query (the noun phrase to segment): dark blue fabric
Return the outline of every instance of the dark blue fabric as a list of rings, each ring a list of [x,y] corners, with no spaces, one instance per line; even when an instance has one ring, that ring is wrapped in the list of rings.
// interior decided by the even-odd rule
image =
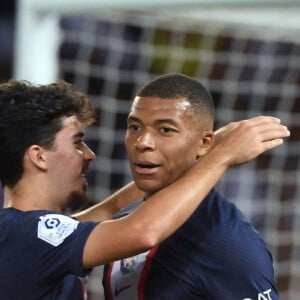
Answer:
[[[84,270],[82,263],[82,255],[85,243],[88,236],[97,223],[87,222],[79,223],[74,232],[64,239],[60,245],[54,246],[44,241],[37,237],[37,230],[40,217],[47,214],[53,214],[53,212],[45,211],[37,211],[23,212],[12,208],[0,209],[0,283],[1,299],[9,300],[10,299],[16,300],[55,299],[71,299],[73,300],[82,299],[82,286],[79,276],[83,277],[87,275],[88,270]]]
[[[151,266],[147,276],[145,287],[143,293],[144,300],[166,299],[179,300],[207,299],[212,300],[239,300],[243,299],[254,300],[260,299],[275,300],[279,299],[274,283],[274,274],[271,255],[260,235],[233,204],[223,199],[221,195],[213,189],[194,213],[182,227],[160,245],[151,262]],[[107,296],[106,278],[109,265],[105,265],[103,285]],[[126,208],[122,213],[129,213]]]

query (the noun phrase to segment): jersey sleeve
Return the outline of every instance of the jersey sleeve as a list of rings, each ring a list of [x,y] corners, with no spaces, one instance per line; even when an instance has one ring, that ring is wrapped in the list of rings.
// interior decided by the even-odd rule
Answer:
[[[34,249],[38,249],[36,259],[35,257],[37,272],[45,273],[45,268],[48,275],[54,274],[56,276],[62,275],[68,273],[79,276],[85,276],[89,270],[85,270],[83,266],[83,252],[86,241],[90,233],[98,223],[92,222],[80,222],[70,217],[58,214],[53,214],[47,213],[39,217],[35,224],[36,228],[36,236],[33,240],[35,245]]]
[[[258,299],[279,300],[278,293],[275,287],[272,257],[260,235],[253,228],[251,224],[245,223],[234,223],[223,227],[213,235],[206,249],[211,264],[206,265],[206,269],[202,270],[207,281],[204,281],[204,287],[211,299],[237,300],[244,299]]]

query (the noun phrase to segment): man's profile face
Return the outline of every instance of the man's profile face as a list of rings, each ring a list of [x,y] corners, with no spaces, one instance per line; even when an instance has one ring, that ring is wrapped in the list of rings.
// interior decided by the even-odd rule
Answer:
[[[192,166],[196,163],[201,145],[201,138],[204,129],[199,118],[195,116],[190,104],[186,99],[163,99],[155,97],[136,97],[133,103],[128,119],[128,123],[125,141],[127,151],[131,170],[133,178],[139,188],[143,190],[148,196],[163,188],[176,180],[180,177]]]
[[[88,184],[85,175],[90,161],[95,159],[95,155],[83,141],[84,136],[83,127],[75,115],[70,117],[66,117],[63,121],[63,127],[56,135],[53,147],[48,152],[47,160],[48,164],[48,177],[55,187],[61,196],[62,201],[67,201],[61,206],[72,205],[79,206],[81,202],[87,198],[86,190]]]

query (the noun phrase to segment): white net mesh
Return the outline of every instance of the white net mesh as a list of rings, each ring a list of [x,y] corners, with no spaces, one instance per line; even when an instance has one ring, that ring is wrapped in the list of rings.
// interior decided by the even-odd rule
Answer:
[[[233,120],[237,120],[263,114],[278,116],[291,130],[291,137],[284,145],[277,149],[266,153],[253,162],[229,171],[218,185],[219,191],[242,210],[248,216],[265,239],[273,255],[278,287],[282,300],[291,300],[300,299],[300,185],[300,141],[300,47],[299,32],[286,34],[281,31],[266,27],[261,28],[252,26],[223,26],[191,19],[160,18],[152,15],[123,14],[103,17],[80,16],[63,18],[61,22],[62,39],[59,52],[60,66],[60,77],[75,84],[79,89],[89,94],[97,110],[97,124],[86,131],[88,144],[94,149],[98,157],[96,163],[92,164],[89,178],[91,199],[96,202],[130,180],[123,141],[126,125],[126,119],[134,92],[155,75],[171,72],[180,72],[199,79],[212,93],[216,108],[216,128]],[[100,277],[98,281],[94,276],[89,284],[92,299],[100,299]]]

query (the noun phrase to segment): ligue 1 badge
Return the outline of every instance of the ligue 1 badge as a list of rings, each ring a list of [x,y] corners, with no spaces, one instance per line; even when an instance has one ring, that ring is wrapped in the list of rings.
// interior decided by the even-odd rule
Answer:
[[[79,222],[78,221],[66,216],[58,214],[48,214],[40,217],[38,225],[38,232],[37,234],[39,238],[50,244],[54,246],[58,246],[70,235],[75,231]]]

